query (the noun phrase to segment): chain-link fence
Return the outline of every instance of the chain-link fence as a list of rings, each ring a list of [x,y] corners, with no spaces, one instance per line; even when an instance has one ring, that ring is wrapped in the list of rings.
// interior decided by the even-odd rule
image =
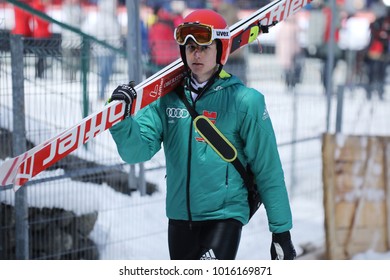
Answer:
[[[120,159],[115,146],[108,132],[104,132],[30,181],[22,188],[26,191],[20,200],[9,186],[0,190],[0,259],[17,259],[17,240],[26,237],[28,252],[23,252],[30,259],[71,259],[168,258],[167,253],[161,253],[161,240],[165,241],[167,221],[164,212],[165,174],[163,152],[159,153],[149,162],[145,163],[145,176],[147,180],[147,196],[141,196],[137,185],[130,183],[133,170]],[[126,45],[123,36],[108,38],[102,42],[90,33],[84,33],[61,26],[65,30],[70,31],[70,36],[64,36],[64,32],[54,33],[48,38],[35,38],[13,35],[2,29],[0,42],[0,162],[35,146],[77,123],[84,117],[98,110],[102,107],[116,85],[128,82],[126,51]],[[227,70],[241,77],[248,85],[257,89],[265,95],[268,109],[274,126],[287,182],[292,200],[304,198],[322,203],[321,134],[328,130],[341,130],[350,133],[390,134],[389,128],[386,124],[389,93],[385,91],[384,100],[374,99],[368,101],[363,87],[345,83],[348,66],[345,56],[337,60],[333,74],[333,95],[327,100],[323,76],[326,64],[324,59],[310,53],[307,44],[300,49],[292,64],[293,73],[287,72],[278,58],[277,44],[260,40],[260,47],[255,43],[244,49],[240,59],[231,59],[226,66]],[[20,202],[29,207],[22,217],[15,216]],[[22,53],[17,52],[11,38],[22,44]],[[25,149],[15,154],[15,145],[22,142]],[[16,123],[24,120],[25,131],[16,129]],[[309,16],[306,10],[299,18],[304,19]],[[335,106],[344,100],[344,109]],[[337,93],[344,97],[337,104]],[[95,22],[95,29],[104,23]],[[20,229],[27,224],[24,235]],[[22,78],[22,84],[14,84]],[[18,97],[24,103],[16,103]],[[24,95],[16,95],[17,90]]]

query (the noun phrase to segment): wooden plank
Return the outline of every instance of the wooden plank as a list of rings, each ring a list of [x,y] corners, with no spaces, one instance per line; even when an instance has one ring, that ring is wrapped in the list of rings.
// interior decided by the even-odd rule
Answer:
[[[328,259],[347,259],[356,254],[370,249],[379,252],[387,251],[390,247],[390,189],[389,185],[390,179],[390,138],[370,136],[349,136],[324,134],[322,151],[323,165],[324,199],[326,239],[326,253]]]
[[[335,226],[337,229],[342,228],[350,228],[351,225],[353,220],[353,216],[355,209],[355,203],[343,201],[336,203],[335,208],[336,209],[335,214],[336,215],[335,222]]]
[[[335,179],[334,176],[334,153],[335,155],[334,135],[328,134],[323,134],[322,141],[323,175],[324,197],[325,226],[326,240],[326,255],[328,259],[338,259],[340,254],[337,254],[337,250],[338,246],[333,241],[337,240],[336,229],[335,225],[336,225],[335,219],[336,215],[335,213],[334,184]]]
[[[353,215],[352,222],[350,229],[349,236],[347,237],[346,244],[346,251],[348,255],[349,258],[353,256],[354,251],[352,247],[353,247],[353,241],[355,237],[355,231],[358,225],[359,225],[359,221],[364,210],[365,203],[366,201],[365,197],[361,195],[357,200],[355,208]],[[371,164],[370,158],[372,153],[372,149],[374,149],[374,148],[371,141],[368,141],[368,145],[364,147],[366,151],[366,156],[364,166],[365,171],[366,169],[366,173],[364,176],[361,186],[359,186],[361,192],[364,192],[367,187],[368,187],[367,183],[368,179],[368,171],[370,168],[370,162]]]
[[[384,143],[384,176],[386,196],[386,207],[387,235],[387,248],[389,251],[390,247],[390,169],[390,140],[388,137]]]

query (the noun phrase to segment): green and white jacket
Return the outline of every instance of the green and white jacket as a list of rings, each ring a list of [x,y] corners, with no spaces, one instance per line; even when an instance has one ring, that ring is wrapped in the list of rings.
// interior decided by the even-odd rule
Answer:
[[[130,117],[115,125],[110,130],[120,155],[125,162],[132,164],[149,160],[158,152],[163,144],[166,160],[167,182],[166,213],[169,219],[198,221],[233,218],[245,224],[248,222],[249,211],[246,188],[241,177],[232,164],[224,161],[202,138],[195,130],[192,119],[185,106],[176,94],[172,92],[162,97],[139,111],[135,117]],[[239,158],[244,165],[249,164],[255,176],[256,183],[266,210],[270,231],[276,233],[283,232],[292,229],[292,219],[289,201],[284,179],[284,174],[281,164],[271,120],[267,111],[263,95],[254,89],[244,86],[238,78],[221,71],[220,75],[195,103],[191,100],[191,92],[185,89],[185,96],[195,108],[198,113],[207,116],[236,148]]]

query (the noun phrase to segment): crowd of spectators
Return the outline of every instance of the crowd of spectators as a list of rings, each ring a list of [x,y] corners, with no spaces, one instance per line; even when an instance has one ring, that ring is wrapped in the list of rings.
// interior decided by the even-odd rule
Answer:
[[[328,1],[318,0],[306,6],[303,12],[305,16],[280,24],[281,30],[283,25],[294,23],[299,36],[290,38],[295,40],[296,51],[287,53],[279,42],[283,42],[285,38],[280,38],[273,42],[275,50],[286,73],[286,84],[290,85],[300,81],[302,55],[318,57],[323,60],[323,86],[327,84],[325,72],[327,60],[328,44],[333,43],[335,59],[334,68],[340,60],[344,60],[348,63],[347,84],[365,82],[368,99],[375,91],[383,99],[383,85],[386,79],[386,70],[389,60],[389,7],[380,0],[361,1],[347,0],[336,0],[336,10],[331,10]],[[182,18],[193,9],[204,8],[214,9],[223,15],[231,25],[243,15],[242,11],[256,10],[272,1],[270,0],[139,0],[140,9],[142,48],[142,59],[145,66],[146,77],[154,73],[179,57],[179,52],[175,51],[172,33],[175,27],[182,22]],[[51,29],[49,23],[37,17],[29,15],[27,11],[14,7],[15,25],[11,32],[39,39],[51,37]],[[88,23],[88,14],[99,7],[99,0],[71,0],[72,4],[81,6],[81,12],[86,14],[80,17],[84,20],[84,25]],[[50,5],[56,5],[65,11],[67,0],[23,0],[43,12],[47,11]],[[127,30],[126,21],[120,19],[127,17],[126,0],[118,0],[116,9],[120,26],[122,41],[125,41]],[[229,60],[236,70],[236,74],[245,81],[245,60],[243,54],[237,54]],[[37,77],[43,77],[44,61],[42,57],[37,60],[36,73]],[[332,20],[335,24],[335,35],[334,40],[330,40],[330,24]],[[294,69],[290,67],[291,62],[299,61],[299,67]],[[71,18],[71,22],[76,20]]]

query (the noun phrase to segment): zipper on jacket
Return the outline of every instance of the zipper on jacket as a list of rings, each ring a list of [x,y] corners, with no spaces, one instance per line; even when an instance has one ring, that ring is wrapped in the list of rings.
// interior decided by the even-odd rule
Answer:
[[[191,162],[192,152],[191,154],[192,146],[192,135],[193,125],[192,118],[191,118],[189,135],[188,150],[187,167],[187,171],[186,190],[186,195],[187,211],[189,223],[189,227],[191,231],[192,229],[192,216],[191,212],[190,195],[190,187],[191,167]],[[193,105],[195,109],[195,102]],[[186,96],[183,97],[186,98]]]
[[[186,191],[186,195],[187,209],[188,216],[190,229],[192,229],[192,217],[190,203],[190,187],[191,167],[191,148],[192,128],[192,123],[191,121],[190,129],[190,133],[188,149],[187,169]]]
[[[188,213],[189,225],[191,231],[192,229],[192,217],[190,203],[190,188],[191,166],[191,160],[192,152],[191,154],[192,145],[192,141],[193,121],[191,117],[191,121],[189,137],[188,151],[187,170],[186,191],[187,213]],[[214,82],[215,78],[218,76],[221,69],[218,70],[212,77],[212,79],[202,90],[198,95],[195,100],[196,101],[193,101],[191,95],[191,91],[188,85],[184,85],[184,90],[188,90],[190,93],[190,99],[193,106],[194,110],[196,110],[196,103],[203,94]],[[184,98],[187,98],[186,94],[184,94]]]
[[[229,167],[227,164],[226,168],[226,172],[225,183],[225,187],[228,188],[229,183],[228,185],[229,171]]]

